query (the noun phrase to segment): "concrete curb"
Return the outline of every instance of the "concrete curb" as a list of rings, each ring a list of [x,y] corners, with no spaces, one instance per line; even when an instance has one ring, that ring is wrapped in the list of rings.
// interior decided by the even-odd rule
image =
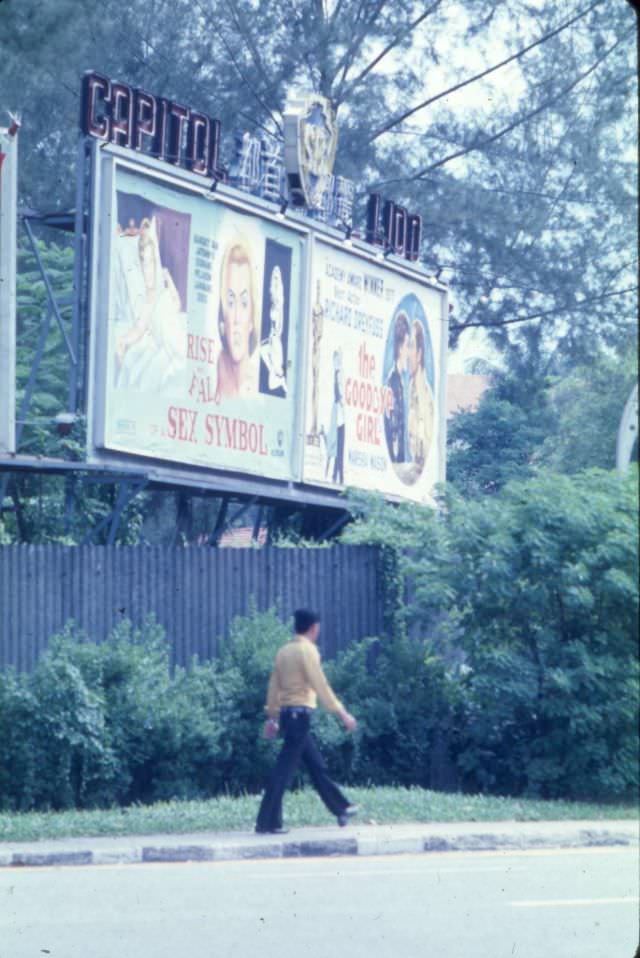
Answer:
[[[442,823],[387,826],[366,825],[345,830],[334,828],[300,828],[281,838],[242,833],[74,839],[0,845],[0,867],[46,867],[156,863],[233,861],[338,856],[360,856],[485,851],[521,851],[559,848],[638,847],[638,824],[632,821],[613,822],[479,823]]]

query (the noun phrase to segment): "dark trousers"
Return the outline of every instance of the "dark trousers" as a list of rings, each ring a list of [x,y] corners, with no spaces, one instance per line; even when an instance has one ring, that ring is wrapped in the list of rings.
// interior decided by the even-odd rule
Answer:
[[[309,773],[312,783],[330,812],[336,816],[341,815],[350,804],[338,787],[328,776],[324,761],[310,732],[311,712],[303,710],[285,709],[280,714],[280,726],[284,735],[284,742],[276,762],[262,800],[256,824],[257,830],[270,830],[282,827],[282,802],[284,793],[290,784],[301,760]]]

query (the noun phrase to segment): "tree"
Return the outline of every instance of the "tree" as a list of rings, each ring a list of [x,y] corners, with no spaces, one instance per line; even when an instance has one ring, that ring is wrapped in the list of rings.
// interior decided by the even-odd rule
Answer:
[[[543,44],[508,70],[514,84],[522,89],[517,108],[499,87],[487,92],[493,96],[487,118],[489,137],[477,118],[474,134],[454,111],[425,130],[416,129],[410,142],[430,142],[434,161],[408,173],[398,169],[398,182],[409,180],[407,188],[417,192],[416,182],[430,185],[430,244],[426,262],[451,274],[458,309],[452,329],[454,342],[467,328],[486,327],[493,345],[504,357],[514,350],[532,350],[547,358],[554,354],[587,362],[596,342],[610,344],[634,327],[637,299],[635,205],[637,201],[634,152],[624,148],[637,134],[629,128],[625,142],[624,104],[634,99],[633,41],[636,32],[631,10],[623,3],[596,7],[578,23]],[[502,16],[512,18],[513,27],[502,26],[513,45],[548,31],[550,8],[545,6],[538,17],[525,16],[525,5],[508,3]]]
[[[470,497],[499,492],[510,479],[527,479],[532,475],[534,458],[545,438],[544,424],[537,422],[531,412],[499,396],[495,390],[491,390],[482,397],[477,412],[465,411],[455,416],[448,430],[448,479],[459,492]]]
[[[541,363],[537,344],[530,343],[529,349],[515,348],[509,352],[509,366],[505,369],[494,368],[488,371],[491,386],[481,397],[477,410],[457,413],[447,427],[447,479],[462,494],[468,496],[496,493],[511,479],[526,479],[533,475],[543,442],[556,429],[556,415],[548,396],[548,380],[539,372]]]
[[[89,67],[217,115],[228,135],[237,126],[281,136],[282,112],[289,90],[304,84],[330,97],[338,110],[340,131],[337,171],[359,183],[359,217],[368,191],[376,188],[424,216],[423,260],[429,270],[451,280],[456,306],[450,331],[453,346],[469,328],[484,327],[510,371],[541,382],[567,364],[588,366],[598,349],[619,347],[635,324],[637,299],[635,205],[635,91],[634,13],[623,0],[586,2],[559,14],[557,4],[532,5],[522,0],[466,0],[448,5],[437,0],[418,6],[407,0],[284,0],[279,6],[262,0],[164,0],[155,3],[106,1],[99,6],[69,0],[47,7],[33,0],[0,4],[0,87],[5,105],[24,111],[20,170],[22,202],[37,207],[70,207],[74,201],[74,171],[81,74]],[[492,430],[509,426],[514,468],[531,450],[539,424],[537,407],[526,412],[532,433],[528,438],[503,406],[491,413]],[[230,162],[228,136],[222,162]]]
[[[593,467],[611,469],[615,466],[617,433],[624,406],[637,375],[636,344],[632,342],[624,355],[601,351],[594,356],[592,363],[567,370],[566,376],[555,376],[549,392],[549,402],[555,413],[556,423],[554,431],[546,438],[540,451],[540,461],[556,471],[571,474]]]
[[[540,365],[534,352],[518,354],[525,364],[519,365],[517,351],[510,351],[508,370],[487,370],[492,385],[481,397],[477,410],[458,413],[449,424],[447,478],[466,497],[498,492],[510,479],[526,479],[542,468],[571,475],[593,467],[609,470],[614,468],[617,432],[623,408],[637,375],[636,338],[632,336],[615,351],[595,348],[590,363],[574,366],[568,361],[547,363],[548,375],[542,377],[535,367]]]
[[[636,743],[638,672],[636,650],[638,615],[637,473],[622,480],[616,473],[593,470],[571,477],[542,473],[526,481],[512,481],[498,494],[465,501],[451,489],[442,494],[440,515],[420,506],[390,507],[378,499],[359,497],[352,505],[361,518],[342,536],[348,542],[373,543],[395,549],[411,603],[402,610],[409,626],[420,635],[431,634],[440,657],[455,669],[456,651],[465,653],[458,670],[467,713],[455,732],[463,737],[456,759],[466,787],[543,796],[601,797],[631,791],[639,778]]]
[[[625,0],[586,2],[559,16],[556,3],[533,7],[522,0],[468,0],[448,6],[437,0],[417,8],[408,0],[286,0],[278,5],[248,0],[162,0],[152,8],[138,0],[125,6],[108,0],[98,8],[72,0],[47,10],[33,0],[5,4],[0,12],[3,34],[0,76],[5,102],[25,111],[21,170],[23,199],[35,205],[71,204],[80,76],[89,66],[218,115],[228,133],[237,123],[281,135],[281,114],[289,89],[302,83],[332,98],[342,127],[337,171],[357,180],[363,192],[376,187],[424,215],[426,227],[423,255],[428,267],[450,276],[458,305],[452,332],[454,342],[467,327],[485,326],[499,351],[526,346],[533,327],[547,354],[556,350],[585,360],[595,339],[609,342],[636,317],[634,151],[625,148],[634,138],[635,17]]]

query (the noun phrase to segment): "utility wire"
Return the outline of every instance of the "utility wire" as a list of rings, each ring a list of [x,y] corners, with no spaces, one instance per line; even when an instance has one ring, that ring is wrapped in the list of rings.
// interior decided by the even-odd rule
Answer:
[[[617,47],[631,36],[636,34],[636,27],[626,32],[593,63],[587,70],[580,74],[567,86],[557,93],[547,99],[535,109],[518,117],[513,121],[489,137],[477,141],[464,148],[446,156],[435,163],[409,176],[382,182],[370,188],[375,189],[394,183],[406,183],[422,179],[428,174],[454,160],[475,151],[483,149],[500,138],[536,116],[553,104],[566,96],[581,82],[594,72],[597,68]]]
[[[449,325],[452,330],[460,331],[471,328],[496,328],[530,321],[558,313],[569,312],[585,308],[596,302],[638,291],[639,286],[634,286],[619,290],[571,303],[558,306],[521,317],[495,322],[481,322],[453,323]]]
[[[405,36],[411,33],[440,6],[442,0],[437,0],[434,4],[426,9],[398,35],[365,67],[355,79],[346,85],[346,89],[342,89],[342,84],[336,98],[337,103],[343,102],[348,96],[384,58],[401,43]]]
[[[221,27],[217,27],[216,34],[226,51],[231,61],[233,67],[241,81],[260,106],[270,117],[281,137],[283,137],[283,132],[282,127],[274,113],[254,86],[239,65],[238,60],[229,42],[225,36]],[[201,0],[195,0],[196,5],[199,9],[201,14],[207,23],[209,22],[209,12],[203,6]]]
[[[467,79],[425,100],[391,120],[372,134],[367,142],[370,143],[409,117],[437,101],[483,78],[523,56],[529,51],[557,35],[579,20],[586,16],[605,0],[596,0],[590,6],[556,28],[502,61]]]

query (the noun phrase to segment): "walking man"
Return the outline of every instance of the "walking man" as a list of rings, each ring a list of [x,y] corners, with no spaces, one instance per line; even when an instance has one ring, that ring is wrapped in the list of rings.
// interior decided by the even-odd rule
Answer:
[[[256,833],[286,833],[282,826],[282,799],[301,761],[306,766],[314,786],[327,807],[337,817],[339,825],[344,826],[357,810],[328,776],[324,762],[310,731],[311,718],[318,699],[330,711],[336,713],[349,733],[355,729],[357,722],[336,697],[323,672],[317,644],[320,631],[320,618],[316,613],[298,609],[295,613],[295,636],[278,651],[270,679],[266,709],[268,717],[264,730],[265,738],[275,738],[281,728],[284,738],[284,742],[263,797],[256,824]]]

